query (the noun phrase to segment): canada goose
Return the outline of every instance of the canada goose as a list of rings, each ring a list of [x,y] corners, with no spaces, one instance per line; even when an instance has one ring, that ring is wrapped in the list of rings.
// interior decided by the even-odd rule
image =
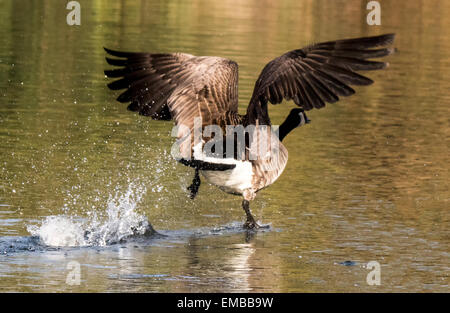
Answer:
[[[160,54],[123,52],[104,49],[109,54],[117,58],[105,57],[108,64],[123,68],[104,71],[106,76],[120,79],[107,84],[111,90],[127,89],[116,99],[120,102],[129,103],[128,109],[158,120],[174,120],[179,127],[177,133],[179,154],[178,161],[195,169],[194,181],[188,188],[193,199],[197,193],[201,182],[199,172],[208,181],[226,192],[243,196],[242,206],[246,214],[245,228],[251,229],[260,227],[250,212],[249,201],[253,200],[257,192],[275,182],[287,164],[288,152],[281,142],[291,130],[310,122],[304,111],[323,108],[326,102],[333,103],[339,100],[339,96],[350,96],[356,92],[348,85],[370,85],[374,81],[355,72],[361,70],[384,69],[389,63],[366,60],[386,56],[394,52],[394,48],[382,48],[393,43],[394,33],[377,36],[340,40],[313,44],[301,49],[290,51],[271,61],[265,66],[255,84],[252,96],[245,115],[238,114],[238,63],[224,58],[205,56],[199,57],[183,53]],[[255,126],[271,126],[267,103],[277,104],[284,100],[293,100],[299,108],[292,109],[278,131],[278,138],[272,130],[268,131],[257,128],[256,133],[270,142],[264,157],[249,158],[253,140],[245,133],[243,154],[235,153],[222,158],[220,147],[230,140],[226,127],[230,125]],[[191,133],[197,127],[204,129],[210,125],[218,125],[225,133],[222,142],[215,137],[215,147],[208,156],[202,149],[212,140],[211,134],[202,134],[200,140],[193,139]],[[214,155],[215,149],[220,151]]]

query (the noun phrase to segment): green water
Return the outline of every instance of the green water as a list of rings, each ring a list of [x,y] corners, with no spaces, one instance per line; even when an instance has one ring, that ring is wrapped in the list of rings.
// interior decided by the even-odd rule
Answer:
[[[245,291],[312,292],[449,291],[450,249],[449,215],[450,111],[450,1],[382,1],[382,26],[367,26],[365,1],[266,1],[254,0],[244,1],[81,1],[81,26],[66,25],[66,1],[0,0],[0,249],[0,291],[107,291],[212,292]],[[387,70],[367,73],[376,83],[369,87],[356,88],[356,94],[324,109],[309,112],[312,123],[297,130],[286,139],[289,161],[285,172],[275,184],[259,193],[251,209],[259,220],[272,226],[270,231],[249,235],[239,229],[245,218],[239,199],[203,182],[196,200],[190,200],[186,188],[191,182],[194,171],[176,163],[170,156],[172,122],[154,121],[127,111],[125,106],[115,101],[117,95],[106,88],[104,47],[135,51],[176,52],[227,57],[239,63],[240,110],[244,113],[258,74],[267,62],[287,51],[313,42],[385,33],[395,32],[398,53],[387,58],[391,65]],[[93,214],[104,215],[128,191],[141,199],[130,204],[134,213],[147,216],[155,228],[169,235],[167,239],[123,243],[105,247],[47,248],[32,242],[28,226],[42,224],[48,216],[68,216],[72,220],[90,220]],[[81,263],[81,284],[73,286],[66,284],[67,264],[72,261]],[[381,285],[367,285],[368,261],[378,261],[381,266]],[[282,121],[294,104],[284,103],[269,109],[274,124]]]

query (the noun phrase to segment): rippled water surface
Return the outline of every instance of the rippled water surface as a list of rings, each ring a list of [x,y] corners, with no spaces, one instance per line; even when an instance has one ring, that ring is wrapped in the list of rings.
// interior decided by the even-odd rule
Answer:
[[[115,291],[202,292],[211,291],[340,292],[418,291],[449,292],[450,248],[449,218],[450,108],[450,1],[382,1],[382,26],[367,26],[365,1],[260,1],[138,1],[81,1],[81,26],[67,26],[65,2],[48,1],[0,0],[0,291]],[[127,111],[125,106],[114,101],[117,95],[107,89],[103,46],[126,50],[164,52],[181,51],[197,55],[216,55],[233,59],[240,64],[240,110],[244,113],[255,81],[262,67],[275,56],[313,42],[395,32],[398,53],[389,57],[389,69],[368,74],[376,83],[369,87],[356,88],[356,94],[322,110],[310,111],[311,124],[296,130],[286,140],[290,160],[284,173],[275,184],[259,193],[251,208],[261,223],[270,223],[271,229],[254,234],[244,232],[241,199],[203,183],[195,201],[189,199],[186,187],[190,184],[194,171],[176,163],[170,155],[172,122],[154,121]],[[368,261],[377,261],[381,266],[381,286],[369,286],[366,281]],[[280,123],[294,104],[285,103],[269,108],[274,123]],[[80,263],[80,285],[66,284],[72,260]],[[143,235],[149,229],[148,220],[160,235]]]

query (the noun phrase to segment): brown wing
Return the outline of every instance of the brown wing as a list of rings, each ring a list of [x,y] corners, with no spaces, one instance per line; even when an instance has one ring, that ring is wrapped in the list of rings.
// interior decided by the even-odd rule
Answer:
[[[202,121],[202,125],[209,125],[216,119],[226,113],[238,111],[238,67],[237,63],[227,59],[216,57],[197,57],[184,63],[185,70],[192,73],[183,83],[178,86],[168,100],[168,105],[171,113],[177,125],[182,124],[192,129],[195,117],[201,117]]]
[[[192,60],[186,64],[195,75],[177,88],[173,93],[168,100],[168,105],[173,118],[178,126],[177,134],[177,138],[186,140],[179,141],[181,157],[185,158],[189,158],[193,152],[193,148],[198,142],[198,138],[194,138],[194,126],[199,130],[205,126],[210,125],[216,120],[224,116],[228,116],[238,112],[238,68],[237,63],[226,59],[215,57],[199,57]],[[186,137],[189,133],[193,136]]]
[[[333,103],[339,100],[339,96],[349,96],[356,92],[348,85],[369,85],[374,82],[370,79],[355,72],[362,70],[375,70],[385,68],[389,63],[370,61],[366,59],[386,56],[394,52],[394,48],[371,49],[393,44],[395,34],[387,34],[379,36],[340,40],[320,43],[296,50],[291,51],[273,60],[266,65],[256,82],[248,110],[249,122],[254,124],[258,119],[260,124],[270,124],[267,108],[268,101],[274,104],[281,103],[283,99],[292,100],[299,106],[307,110],[324,107],[326,102]]]
[[[121,52],[105,49],[111,55],[126,59],[116,59],[106,58],[107,62],[112,65],[124,66],[120,69],[104,71],[108,77],[120,77],[122,78],[107,85],[111,90],[128,89],[119,96],[117,100],[121,102],[130,102],[129,109],[156,119],[168,119],[173,118],[179,127],[176,134],[179,139],[183,138],[188,139],[182,141],[180,149],[182,157],[189,158],[192,152],[194,142],[185,136],[193,132],[194,123],[197,117],[202,128],[225,115],[232,115],[238,111],[238,65],[233,61],[218,57],[197,57],[187,54],[178,53],[172,54],[158,54]]]
[[[123,66],[119,69],[106,70],[105,75],[112,78],[121,78],[107,85],[111,90],[127,89],[116,99],[120,102],[130,102],[128,109],[156,119],[170,119],[175,116],[176,123],[182,122],[189,125],[188,120],[200,115],[206,122],[210,120],[212,116],[219,115],[228,111],[237,111],[237,89],[238,65],[233,61],[217,57],[196,57],[192,55],[183,53],[163,54],[135,53],[115,51],[104,48],[108,53],[119,58],[105,58],[110,65]]]
[[[116,51],[105,48],[105,51],[112,56],[118,57],[121,59],[106,57],[106,61],[111,65],[123,67],[119,69],[106,70],[105,75],[111,78],[121,78],[107,85],[111,90],[116,90],[127,89],[117,97],[118,102],[129,103],[128,110],[139,112],[142,115],[150,116],[155,119],[171,119],[170,113],[166,104],[167,100],[179,83],[183,81],[190,73],[184,70],[182,65],[187,61],[195,57],[191,55],[182,53],[166,54],[133,53]]]

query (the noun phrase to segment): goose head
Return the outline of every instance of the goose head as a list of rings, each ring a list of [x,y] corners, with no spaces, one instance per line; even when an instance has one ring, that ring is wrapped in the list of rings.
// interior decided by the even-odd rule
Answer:
[[[279,132],[279,140],[282,141],[287,134],[288,134],[294,129],[300,126],[310,123],[311,120],[307,117],[304,111],[304,109],[300,108],[295,108],[290,111],[290,112],[284,122],[280,125]]]
[[[286,120],[286,121],[290,120],[288,121],[296,128],[305,124],[311,123],[308,117],[306,115],[303,108],[295,108],[291,110]]]

